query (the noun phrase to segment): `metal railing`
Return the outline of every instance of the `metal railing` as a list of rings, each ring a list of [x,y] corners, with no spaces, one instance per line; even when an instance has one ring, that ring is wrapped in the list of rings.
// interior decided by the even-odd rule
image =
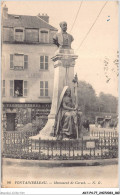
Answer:
[[[98,131],[98,136],[93,136],[92,138],[92,136],[86,139],[84,137],[77,140],[42,140],[40,139],[34,140],[29,137],[34,135],[31,133],[15,133],[11,132],[13,133],[4,133],[3,136],[3,144],[2,153],[4,157],[16,158],[27,159],[52,160],[50,159],[59,160],[67,160],[71,159],[74,160],[103,159],[117,158],[118,156],[118,135],[112,134],[108,134],[108,137],[104,132],[103,137]]]

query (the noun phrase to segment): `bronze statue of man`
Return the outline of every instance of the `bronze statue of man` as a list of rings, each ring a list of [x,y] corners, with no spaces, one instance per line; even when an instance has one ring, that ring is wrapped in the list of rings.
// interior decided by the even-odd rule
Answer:
[[[61,32],[57,33],[55,33],[57,34],[53,36],[53,43],[57,45],[59,48],[66,49],[71,49],[71,44],[74,39],[72,35],[71,35],[66,32],[67,30],[67,23],[65,22],[60,22]]]

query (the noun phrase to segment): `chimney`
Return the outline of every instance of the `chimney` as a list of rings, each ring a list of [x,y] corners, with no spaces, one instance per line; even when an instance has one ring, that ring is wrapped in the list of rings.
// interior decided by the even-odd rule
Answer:
[[[8,9],[6,5],[3,7],[3,17],[7,18],[8,16]]]
[[[38,17],[40,18],[48,23],[49,23],[49,16],[46,14],[42,14],[42,16],[39,12]]]

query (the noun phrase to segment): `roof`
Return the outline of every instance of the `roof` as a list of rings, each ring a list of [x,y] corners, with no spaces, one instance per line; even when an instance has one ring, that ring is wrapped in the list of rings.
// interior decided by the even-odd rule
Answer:
[[[3,21],[3,27],[17,27],[32,28],[46,28],[52,30],[57,31],[57,29],[51,25],[49,24],[45,21],[39,17],[37,16],[20,15],[18,15],[8,14],[8,18],[4,18]],[[15,16],[18,16],[18,18],[15,18]]]

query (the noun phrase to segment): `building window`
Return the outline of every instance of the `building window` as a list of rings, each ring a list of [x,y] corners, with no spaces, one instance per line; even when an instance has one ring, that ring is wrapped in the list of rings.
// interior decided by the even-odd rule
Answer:
[[[40,97],[48,97],[48,81],[40,81]]]
[[[25,57],[21,54],[15,54],[14,57],[14,69],[23,69],[24,67],[24,58],[22,57]]]
[[[13,97],[20,97],[27,96],[27,85],[28,87],[27,81],[19,80],[10,80],[10,96]]]
[[[10,69],[19,70],[27,69],[28,67],[28,55],[18,54],[10,54]]]
[[[14,33],[14,37],[15,41],[19,42],[23,42],[24,40],[24,29],[22,28],[15,28]]]
[[[39,37],[39,41],[42,43],[49,43],[49,34],[48,30],[40,30]]]
[[[48,56],[40,56],[40,70],[48,70]]]
[[[22,97],[23,95],[23,80],[14,80],[14,96],[17,97]]]
[[[5,96],[5,80],[3,80],[2,83],[2,96]]]

